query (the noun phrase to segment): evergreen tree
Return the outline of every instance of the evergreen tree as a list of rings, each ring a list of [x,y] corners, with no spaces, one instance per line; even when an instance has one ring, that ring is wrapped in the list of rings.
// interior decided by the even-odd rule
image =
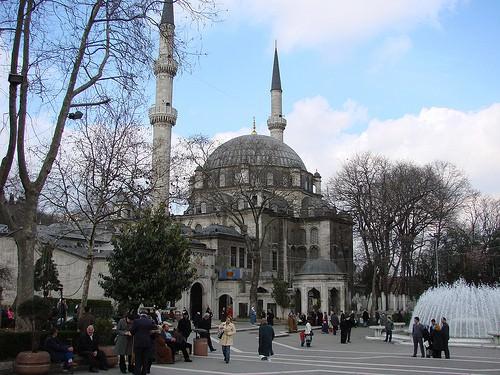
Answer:
[[[53,260],[53,247],[49,244],[44,244],[41,251],[41,257],[37,260],[35,264],[34,279],[34,287],[36,291],[43,291],[43,295],[47,297],[50,291],[57,291],[59,287],[60,283],[58,276],[58,272],[55,264]]]
[[[124,228],[120,234],[113,239],[114,253],[108,258],[109,276],[100,275],[102,279],[99,283],[103,287],[105,296],[110,297],[129,308],[137,308],[141,303],[146,306],[158,305],[165,306],[171,301],[175,301],[181,298],[181,292],[189,287],[197,271],[191,266],[190,257],[189,243],[181,234],[180,227],[171,220],[165,212],[164,208],[160,208],[152,213],[147,213],[141,220]]]
[[[290,297],[288,293],[288,281],[273,277],[273,290],[271,294],[277,305],[279,305],[282,309],[282,311],[290,306]]]

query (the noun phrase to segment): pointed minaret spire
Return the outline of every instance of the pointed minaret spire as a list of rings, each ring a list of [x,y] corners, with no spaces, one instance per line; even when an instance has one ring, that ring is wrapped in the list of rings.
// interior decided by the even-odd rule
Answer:
[[[251,134],[253,135],[257,135],[256,127],[255,116],[253,118],[253,128]]]
[[[286,121],[283,117],[282,112],[282,91],[279,67],[279,64],[277,48],[277,42],[275,46],[274,60],[272,76],[271,89],[271,114],[267,122],[271,137],[275,138],[283,142],[283,133],[286,126]]]
[[[173,4],[173,0],[165,0],[164,3],[160,24],[162,25],[167,24],[175,25],[174,20]]]
[[[173,80],[176,75],[178,66],[173,57],[174,53],[174,35],[175,29],[173,7],[173,0],[165,0],[160,25],[159,52],[159,56],[154,65],[154,73],[156,77],[156,95],[155,104],[150,108],[149,113],[150,122],[153,127],[153,160],[154,184],[153,204],[156,209],[162,204],[166,205],[164,209],[168,210],[169,199],[170,171],[171,137],[172,127],[176,124],[177,112],[172,104],[173,98]]]

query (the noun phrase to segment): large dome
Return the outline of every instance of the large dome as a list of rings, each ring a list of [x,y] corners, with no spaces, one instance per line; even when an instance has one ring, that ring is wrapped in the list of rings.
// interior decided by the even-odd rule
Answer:
[[[319,259],[308,260],[297,274],[300,275],[329,275],[341,273],[338,269],[337,265],[333,262],[327,259],[317,258]]]
[[[269,136],[252,134],[236,137],[226,142],[217,148],[209,157],[205,165],[207,169],[211,169],[234,166],[238,166],[242,164],[259,165],[268,165],[292,168],[298,168],[302,170],[306,170],[304,163],[294,150],[283,142]]]

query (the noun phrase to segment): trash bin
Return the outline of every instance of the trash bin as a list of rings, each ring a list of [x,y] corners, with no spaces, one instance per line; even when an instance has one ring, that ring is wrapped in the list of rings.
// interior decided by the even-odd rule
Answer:
[[[208,343],[206,338],[197,338],[193,340],[194,347],[193,349],[194,355],[201,356],[208,356]]]

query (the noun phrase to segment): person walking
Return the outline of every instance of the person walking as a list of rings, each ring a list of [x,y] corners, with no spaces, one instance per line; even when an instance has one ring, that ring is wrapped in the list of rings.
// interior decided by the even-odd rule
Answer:
[[[445,317],[441,317],[441,327],[443,339],[443,349],[445,356],[446,359],[450,359],[450,354],[448,345],[449,337],[449,326]]]
[[[351,317],[351,315],[348,315],[346,319],[347,324],[346,325],[346,339],[347,343],[351,343],[351,332],[352,328],[354,325],[354,323]]]
[[[157,330],[157,327],[152,319],[149,318],[147,314],[143,311],[138,319],[135,319],[130,330],[133,337],[133,344],[135,359],[134,375],[141,375],[146,374],[151,356],[152,346],[151,331]]]
[[[131,315],[127,315],[120,319],[117,325],[116,330],[117,335],[114,349],[115,353],[119,356],[119,365],[121,373],[127,373],[127,369],[126,358],[128,363],[128,372],[133,372],[132,358],[133,348],[133,342],[132,335],[130,331],[134,320]]]
[[[274,330],[272,326],[267,324],[267,320],[263,319],[259,328],[259,340],[258,353],[261,357],[261,360],[268,360],[269,357],[273,355],[272,342],[275,336]]]
[[[220,337],[220,341],[225,362],[229,364],[230,358],[230,347],[233,343],[233,339],[236,332],[236,329],[231,316],[227,316],[226,321],[219,326],[219,331],[222,332],[222,336]]]
[[[413,342],[414,346],[413,357],[416,357],[418,347],[420,347],[421,354],[422,358],[425,358],[425,354],[423,342],[424,328],[420,321],[419,317],[415,317],[414,320],[414,324],[412,330],[412,334]]]
[[[252,325],[256,324],[257,314],[254,306],[252,306],[250,312],[250,322]]]
[[[200,337],[208,339],[207,340],[208,346],[211,352],[217,351],[216,350],[213,346],[210,334],[211,324],[210,314],[208,312],[203,315],[203,317],[200,323],[199,322],[199,327],[202,331],[203,330],[207,332],[200,332]]]
[[[307,322],[305,326],[304,334],[305,338],[306,347],[310,347],[311,345],[313,333],[312,328],[312,326],[310,322]]]
[[[267,324],[271,326],[275,325],[274,324],[274,314],[272,310],[270,309],[268,309],[267,314]]]
[[[346,344],[347,342],[347,338],[348,326],[349,324],[346,318],[342,319],[341,317],[340,322],[341,340],[341,344]]]
[[[391,343],[392,339],[392,333],[394,328],[394,324],[392,320],[391,316],[387,316],[387,319],[385,324],[386,336],[385,340],[383,341]]]
[[[337,335],[336,334],[339,328],[339,318],[335,311],[333,312],[330,318],[331,323],[332,325],[333,335]]]
[[[369,323],[369,314],[367,310],[365,308],[362,314],[362,316],[363,322],[365,327],[367,327]]]

